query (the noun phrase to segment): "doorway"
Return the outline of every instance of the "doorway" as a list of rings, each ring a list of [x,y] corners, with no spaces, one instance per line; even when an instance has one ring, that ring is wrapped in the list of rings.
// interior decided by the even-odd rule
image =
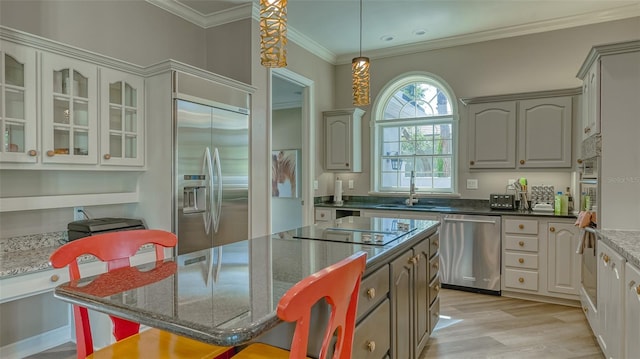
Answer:
[[[271,160],[272,164],[271,179],[271,233],[283,231],[304,226],[312,223],[313,197],[311,182],[312,175],[311,171],[314,155],[313,135],[311,137],[312,110],[311,101],[313,89],[313,82],[289,70],[280,68],[271,70]]]

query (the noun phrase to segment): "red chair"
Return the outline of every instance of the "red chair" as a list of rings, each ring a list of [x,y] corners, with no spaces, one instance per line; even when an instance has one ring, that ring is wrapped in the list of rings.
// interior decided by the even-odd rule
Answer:
[[[111,316],[114,325],[113,334],[118,342],[94,352],[93,343],[87,309],[73,304],[78,358],[137,358],[228,358],[235,350],[231,347],[224,347],[207,344],[156,329],[151,329],[139,333],[139,324],[119,318]],[[159,230],[135,230],[129,231],[112,232],[78,239],[68,243],[57,249],[50,257],[50,263],[55,268],[60,268],[68,266],[71,281],[81,278],[77,258],[84,254],[90,254],[107,263],[108,271],[130,266],[130,257],[134,255],[142,245],[150,243],[155,245],[156,260],[164,260],[164,248],[176,247],[177,239],[173,233]]]
[[[251,344],[234,356],[233,359],[273,359],[288,358],[297,359],[306,358],[312,306],[324,297],[331,308],[331,315],[324,335],[319,359],[327,358],[333,335],[337,332],[337,339],[334,352],[331,358],[342,359],[351,359],[358,299],[361,280],[366,264],[366,252],[359,252],[302,280],[289,289],[278,303],[277,314],[284,321],[296,323],[290,351],[285,350],[261,343]]]

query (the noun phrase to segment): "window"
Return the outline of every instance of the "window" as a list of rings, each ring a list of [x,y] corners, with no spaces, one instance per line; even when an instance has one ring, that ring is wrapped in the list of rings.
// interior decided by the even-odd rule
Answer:
[[[409,190],[412,171],[415,175],[416,193],[453,193],[455,189],[455,153],[457,141],[457,109],[453,94],[446,83],[434,75],[425,73],[409,73],[391,81],[381,92],[374,105],[373,122],[374,153],[372,157],[374,192],[403,192]]]

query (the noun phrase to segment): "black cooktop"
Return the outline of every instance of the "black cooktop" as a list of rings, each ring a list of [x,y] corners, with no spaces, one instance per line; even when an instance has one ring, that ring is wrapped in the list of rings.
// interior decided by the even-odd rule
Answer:
[[[322,223],[309,226],[298,229],[293,237],[301,239],[310,239],[363,244],[372,245],[379,245],[383,246],[416,230],[415,221],[411,220],[392,218],[356,217],[345,217],[330,223]]]

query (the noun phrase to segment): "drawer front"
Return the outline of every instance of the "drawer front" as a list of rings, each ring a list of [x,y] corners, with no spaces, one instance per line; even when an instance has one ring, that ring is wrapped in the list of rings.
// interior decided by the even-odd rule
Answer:
[[[429,333],[432,334],[434,329],[437,324],[439,320],[440,304],[440,299],[438,298],[431,306],[429,310],[430,316],[429,328]]]
[[[431,238],[430,236],[429,243],[430,243],[429,248],[429,257],[431,258],[438,252],[439,248],[440,241],[439,240],[439,234],[435,233]]]
[[[358,320],[373,307],[378,303],[387,298],[387,295],[389,291],[389,266],[385,265],[377,271],[363,279],[360,288],[358,303],[357,316]]]
[[[505,229],[505,233],[522,234],[538,234],[538,221],[534,220],[508,219],[504,220]]]
[[[356,326],[355,330],[352,354],[353,358],[372,359],[378,359],[383,358],[387,354],[390,347],[390,305],[389,298],[383,302],[361,322]]]
[[[538,254],[519,253],[505,252],[505,265],[511,267],[531,269],[538,269]]]
[[[437,299],[439,292],[441,288],[441,284],[438,276],[429,286],[429,304],[431,305]]]
[[[430,259],[429,264],[429,282],[433,281],[434,278],[438,275],[440,263],[440,256],[438,255]]]
[[[317,222],[328,221],[332,220],[331,215],[331,210],[329,209],[316,209],[315,212],[315,219]]]
[[[527,237],[521,236],[505,235],[505,250],[513,250],[533,252],[538,252],[538,238],[529,236]]]
[[[505,271],[505,287],[511,288],[534,291],[538,290],[538,271],[528,271],[515,269],[511,269],[507,268]]]

